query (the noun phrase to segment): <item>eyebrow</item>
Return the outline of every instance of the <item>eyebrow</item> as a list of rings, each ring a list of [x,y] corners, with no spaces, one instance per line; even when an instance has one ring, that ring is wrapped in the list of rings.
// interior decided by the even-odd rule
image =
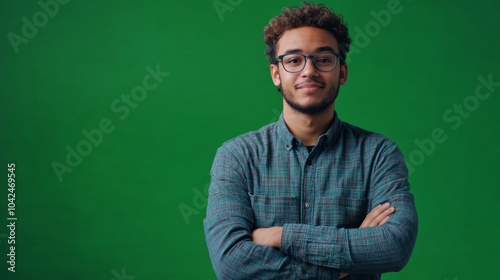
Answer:
[[[324,46],[316,49],[315,52],[329,51],[336,52],[332,47],[328,46]],[[301,49],[289,49],[288,51],[287,49],[283,55],[298,53],[303,53],[303,50]]]

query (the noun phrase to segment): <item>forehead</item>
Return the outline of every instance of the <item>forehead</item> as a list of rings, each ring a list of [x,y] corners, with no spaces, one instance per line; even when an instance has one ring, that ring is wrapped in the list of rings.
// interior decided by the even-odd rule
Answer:
[[[286,50],[295,49],[299,49],[306,53],[311,53],[320,47],[324,47],[328,46],[332,48],[338,52],[338,43],[336,39],[331,32],[327,31],[327,30],[314,27],[305,26],[288,30],[283,33],[277,44],[277,49],[276,54],[283,54]]]

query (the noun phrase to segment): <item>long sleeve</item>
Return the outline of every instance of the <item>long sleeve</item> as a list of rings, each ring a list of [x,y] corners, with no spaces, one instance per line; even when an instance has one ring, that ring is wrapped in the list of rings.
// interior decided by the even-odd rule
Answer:
[[[408,174],[402,155],[394,143],[389,142],[381,150],[378,157],[374,159],[373,170],[370,180],[368,203],[371,209],[377,205],[389,201],[397,210],[384,225],[378,227],[349,229],[301,224],[284,224],[283,229],[281,251],[286,254],[309,263],[328,267],[354,274],[373,274],[401,270],[407,263],[413,249],[417,234],[418,221],[413,196],[409,191]]]
[[[209,194],[207,213],[204,223],[205,234],[210,256],[215,273],[219,279],[306,279],[305,275],[315,275],[314,279],[338,279],[339,271],[332,269],[310,264],[306,264],[274,248],[255,244],[250,237],[254,227],[255,219],[245,181],[243,169],[234,156],[223,146],[217,152],[211,172],[212,179]]]

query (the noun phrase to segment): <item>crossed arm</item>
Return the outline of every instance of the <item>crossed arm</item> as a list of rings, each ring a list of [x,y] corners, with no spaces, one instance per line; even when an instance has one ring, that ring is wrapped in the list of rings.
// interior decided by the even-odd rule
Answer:
[[[390,271],[398,271],[406,264],[412,251],[417,229],[417,219],[412,195],[408,192],[407,173],[402,157],[395,146],[387,148],[380,157],[376,172],[372,179],[372,191],[370,199],[372,206],[390,202],[392,207],[378,206],[373,209],[358,229],[350,229],[300,224],[285,224],[281,227],[274,227],[266,229],[254,229],[255,218],[249,198],[242,167],[235,156],[228,150],[223,147],[218,151],[212,170],[212,179],[206,217],[204,225],[209,252],[214,269],[219,279],[293,279],[298,266],[316,275],[318,279],[337,279],[344,276],[340,271],[353,274],[377,274]]]
[[[277,227],[261,228],[255,229],[252,233],[252,239],[255,243],[266,246],[270,246],[276,248],[280,250],[283,227]],[[390,203],[388,202],[383,204],[376,206],[367,216],[359,228],[373,227],[383,225],[389,218],[392,213],[394,213],[395,209],[394,207],[390,207]]]
[[[268,246],[280,249],[283,227],[277,227],[261,228],[255,229],[252,233],[252,238],[253,242],[261,245]],[[390,215],[394,213],[395,209],[394,207],[390,207],[390,203],[388,202],[377,206],[368,214],[359,228],[373,227],[382,225],[389,219]],[[349,273],[340,273],[339,279],[346,277]]]

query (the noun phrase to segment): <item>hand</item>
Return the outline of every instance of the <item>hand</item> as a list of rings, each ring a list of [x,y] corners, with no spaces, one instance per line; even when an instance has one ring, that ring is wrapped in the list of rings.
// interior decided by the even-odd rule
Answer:
[[[383,225],[395,211],[395,207],[390,207],[390,203],[387,203],[389,202],[379,205],[372,209],[372,210],[366,217],[362,223],[360,227],[361,228],[371,227]]]
[[[261,228],[255,229],[252,233],[252,239],[255,243],[266,246],[270,246],[279,249],[281,245],[282,227],[271,227],[269,228]],[[381,205],[376,206],[366,217],[362,223],[360,227],[361,228],[371,227],[383,225],[394,212],[396,208],[390,207],[390,203],[386,203]],[[341,272],[339,279],[342,279],[350,274]]]
[[[266,246],[270,246],[279,249],[281,245],[282,227],[271,227],[269,228],[261,228],[255,229],[252,233],[252,239],[255,243]]]
[[[371,227],[383,225],[395,211],[395,207],[390,207],[390,203],[386,203],[377,206],[373,209],[371,211],[366,217],[362,223],[360,227],[361,228]],[[340,275],[339,279],[341,279],[345,277],[350,274],[341,272]]]

